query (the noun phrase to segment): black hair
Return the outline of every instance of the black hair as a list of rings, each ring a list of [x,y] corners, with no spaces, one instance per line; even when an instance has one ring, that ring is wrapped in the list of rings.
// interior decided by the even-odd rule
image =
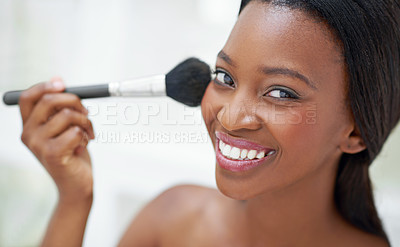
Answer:
[[[369,167],[380,151],[387,138],[400,119],[400,0],[342,0],[338,1],[324,0],[242,0],[239,14],[249,2],[256,1],[303,11],[312,17],[323,20],[329,27],[341,44],[347,69],[348,83],[347,94],[347,103],[351,110],[358,130],[366,146],[365,150],[356,154],[343,154],[339,163],[334,194],[336,206],[345,219],[355,226],[364,231],[381,237],[389,243],[389,241],[375,207],[369,173]]]

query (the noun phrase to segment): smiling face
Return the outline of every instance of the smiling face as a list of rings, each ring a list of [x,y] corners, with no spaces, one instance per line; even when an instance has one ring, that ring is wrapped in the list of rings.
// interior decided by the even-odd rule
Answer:
[[[354,127],[350,112],[346,105],[346,72],[340,46],[325,24],[317,21],[300,11],[253,1],[242,12],[226,44],[218,55],[215,80],[208,86],[202,102],[202,112],[208,130],[216,151],[217,162],[216,169],[216,178],[219,189],[226,195],[236,199],[249,199],[261,194],[281,190],[303,181],[320,180],[334,181],[336,167],[343,151],[343,147],[353,131]]]

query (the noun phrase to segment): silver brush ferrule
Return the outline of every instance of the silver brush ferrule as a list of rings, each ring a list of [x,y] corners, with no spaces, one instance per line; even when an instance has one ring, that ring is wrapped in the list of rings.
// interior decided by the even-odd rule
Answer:
[[[158,75],[154,76],[143,78],[134,79],[120,82],[115,82],[109,83],[109,92],[111,96],[130,97],[137,97],[160,96],[166,96],[166,86],[165,75]]]

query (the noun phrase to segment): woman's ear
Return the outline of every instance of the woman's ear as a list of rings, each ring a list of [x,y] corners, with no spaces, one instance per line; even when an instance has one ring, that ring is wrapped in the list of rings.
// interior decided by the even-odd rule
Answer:
[[[351,154],[355,154],[365,150],[366,146],[364,142],[358,129],[353,125],[351,131],[346,132],[348,133],[347,135],[342,142],[340,146],[341,151],[345,153]]]

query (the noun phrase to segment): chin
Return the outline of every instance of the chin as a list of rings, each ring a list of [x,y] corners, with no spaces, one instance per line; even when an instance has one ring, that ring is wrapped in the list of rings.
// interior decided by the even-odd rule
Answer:
[[[239,191],[234,191],[230,188],[226,188],[222,186],[221,186],[217,183],[218,190],[225,196],[235,200],[242,201],[246,201],[252,198],[253,197],[251,197],[245,193],[237,192]]]
[[[217,167],[216,174],[216,182],[218,190],[224,195],[232,199],[242,201],[249,200],[254,198],[263,192],[255,191],[254,188],[255,187],[250,184],[245,182],[235,181],[230,178],[227,178],[225,174],[220,174]]]

